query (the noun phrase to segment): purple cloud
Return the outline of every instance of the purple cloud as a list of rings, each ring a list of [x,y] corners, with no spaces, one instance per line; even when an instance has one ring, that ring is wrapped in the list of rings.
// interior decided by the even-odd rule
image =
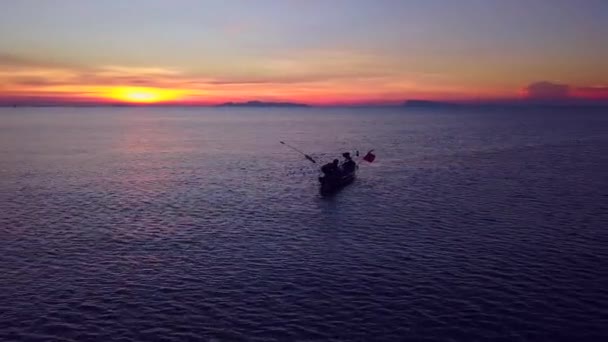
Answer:
[[[529,99],[548,100],[554,100],[565,99],[569,98],[570,94],[570,86],[565,84],[561,84],[544,81],[536,82],[529,85],[525,88],[526,94]]]

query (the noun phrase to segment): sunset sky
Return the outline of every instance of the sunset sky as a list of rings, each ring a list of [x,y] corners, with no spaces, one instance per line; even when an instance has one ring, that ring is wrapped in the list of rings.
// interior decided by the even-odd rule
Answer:
[[[259,0],[255,1],[217,0],[3,0],[0,12],[0,103],[85,102],[187,103],[204,104],[246,100],[291,101],[320,104],[395,103],[408,99],[463,101],[498,101],[524,99],[561,100],[568,99],[608,101],[608,1],[604,0],[410,0]]]

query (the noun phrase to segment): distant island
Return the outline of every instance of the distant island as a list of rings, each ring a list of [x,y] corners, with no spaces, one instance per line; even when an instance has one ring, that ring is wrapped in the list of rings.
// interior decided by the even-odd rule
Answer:
[[[411,100],[407,100],[401,105],[405,107],[424,108],[428,108],[449,107],[457,106],[457,104],[452,103],[435,101],[427,100],[420,100],[415,99]]]
[[[309,107],[309,105],[300,103],[282,102],[274,102],[252,101],[246,102],[227,102],[216,106],[219,107]]]

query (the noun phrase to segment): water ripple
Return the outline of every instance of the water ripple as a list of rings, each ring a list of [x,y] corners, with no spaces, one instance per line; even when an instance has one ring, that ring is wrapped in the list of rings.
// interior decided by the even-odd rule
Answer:
[[[0,149],[3,165],[0,208],[0,341],[373,341],[600,340],[608,335],[606,312],[608,305],[608,233],[608,183],[606,120],[598,116],[586,117],[592,124],[583,125],[564,115],[547,122],[545,114],[512,120],[496,115],[397,115],[391,112],[375,115],[318,113],[307,119],[258,112],[258,121],[229,115],[225,120],[211,114],[181,111],[170,114],[151,112],[144,115],[93,114],[75,113],[59,114],[56,122],[44,122],[45,144],[35,144],[28,139],[39,130],[7,120],[12,135]],[[319,197],[315,183],[316,171],[274,145],[274,136],[288,133],[306,149],[305,136],[316,136],[317,148],[330,152],[345,141],[358,142],[371,125],[380,130],[376,143],[384,149],[374,165],[362,165],[357,182],[332,198]],[[75,142],[90,154],[71,150],[65,139]],[[335,139],[333,133],[348,125],[350,133]],[[66,125],[81,125],[80,129],[64,134]],[[103,121],[106,132],[94,130]]]

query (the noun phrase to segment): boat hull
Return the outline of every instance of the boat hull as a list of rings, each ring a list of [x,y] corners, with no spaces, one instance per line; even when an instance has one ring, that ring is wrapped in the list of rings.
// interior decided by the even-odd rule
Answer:
[[[340,190],[354,181],[356,177],[355,172],[335,178],[323,177],[319,177],[320,185],[320,191],[322,195],[332,194]]]

